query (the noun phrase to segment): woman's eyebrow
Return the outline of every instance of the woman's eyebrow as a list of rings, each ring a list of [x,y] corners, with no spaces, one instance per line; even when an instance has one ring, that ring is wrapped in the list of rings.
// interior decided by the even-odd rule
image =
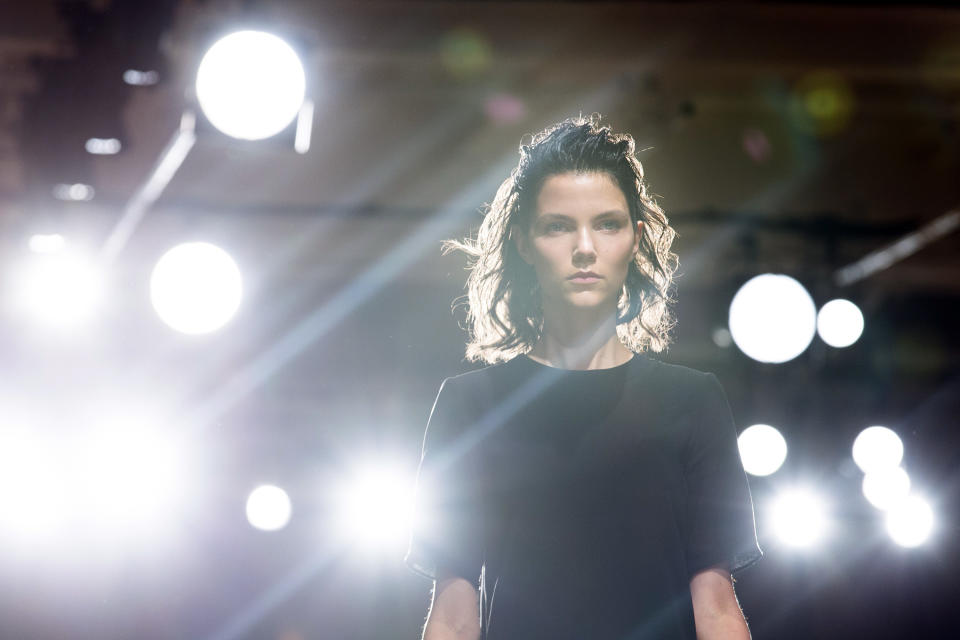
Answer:
[[[554,213],[544,213],[539,216],[539,220],[548,219],[553,219],[572,220],[573,218],[564,214]],[[627,214],[621,210],[610,210],[594,215],[593,220],[609,216],[626,216]]]

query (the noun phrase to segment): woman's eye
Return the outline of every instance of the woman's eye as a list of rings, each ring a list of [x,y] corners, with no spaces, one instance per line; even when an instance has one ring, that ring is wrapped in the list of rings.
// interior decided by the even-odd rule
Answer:
[[[609,229],[614,229],[619,228],[620,224],[616,221],[605,221],[602,225]]]
[[[556,230],[560,230],[564,229],[562,223],[558,223],[554,222],[556,223],[550,223],[546,225],[545,230],[548,232],[552,232],[556,226],[558,229]]]

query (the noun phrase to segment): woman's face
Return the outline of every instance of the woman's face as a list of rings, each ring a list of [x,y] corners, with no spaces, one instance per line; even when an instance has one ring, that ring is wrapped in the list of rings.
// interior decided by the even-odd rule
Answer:
[[[516,244],[521,257],[535,269],[544,300],[575,307],[615,307],[627,275],[629,266],[638,250],[642,223],[631,224],[626,196],[608,173],[565,173],[548,177],[540,190],[527,234],[516,234]],[[572,278],[584,270],[596,274],[595,278],[578,280]]]

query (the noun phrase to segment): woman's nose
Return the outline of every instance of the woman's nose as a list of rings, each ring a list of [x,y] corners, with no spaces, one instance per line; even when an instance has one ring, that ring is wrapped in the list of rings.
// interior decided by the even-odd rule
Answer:
[[[579,231],[577,237],[577,250],[581,253],[594,253],[594,242],[590,230],[585,228]]]

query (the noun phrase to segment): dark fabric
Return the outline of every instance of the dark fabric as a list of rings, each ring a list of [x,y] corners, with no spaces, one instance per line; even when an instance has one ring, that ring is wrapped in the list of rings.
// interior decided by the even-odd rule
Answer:
[[[713,565],[726,564],[734,575],[760,558],[750,492],[737,449],[737,435],[727,398],[716,376],[636,354],[627,364],[608,369],[583,371],[556,369],[524,357],[444,380],[428,420],[417,483],[417,516],[405,562],[413,571],[432,579],[440,569],[469,579],[481,589],[482,627],[486,640],[597,640],[696,639],[689,581],[695,573]]]

